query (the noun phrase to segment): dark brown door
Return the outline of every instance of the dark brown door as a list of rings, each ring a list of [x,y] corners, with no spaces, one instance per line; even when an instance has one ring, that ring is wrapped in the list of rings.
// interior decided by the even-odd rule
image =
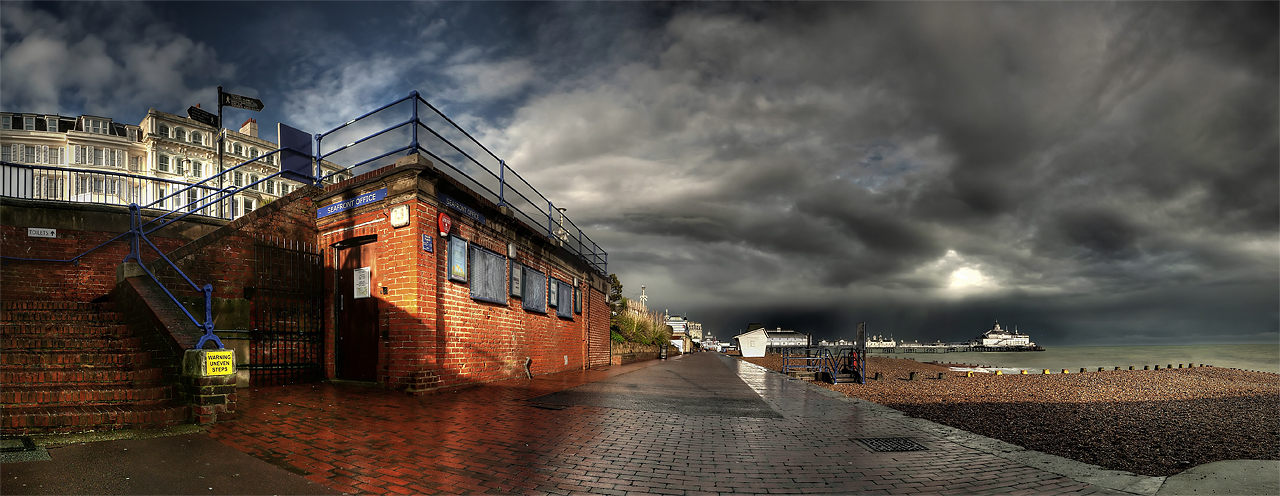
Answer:
[[[336,375],[339,379],[365,381],[376,381],[379,327],[376,263],[376,243],[366,243],[338,249],[337,293],[335,300],[337,316]]]

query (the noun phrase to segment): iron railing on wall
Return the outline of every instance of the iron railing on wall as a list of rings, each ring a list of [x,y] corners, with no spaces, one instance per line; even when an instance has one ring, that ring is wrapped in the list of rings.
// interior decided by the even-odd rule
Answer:
[[[422,153],[434,159],[449,176],[471,187],[482,196],[500,206],[508,207],[514,217],[536,232],[542,233],[576,255],[602,275],[607,274],[607,253],[550,201],[502,160],[457,124],[425,100],[416,91],[403,98],[358,117],[328,132],[316,135],[317,158],[356,174],[394,164],[398,158],[407,154]]]

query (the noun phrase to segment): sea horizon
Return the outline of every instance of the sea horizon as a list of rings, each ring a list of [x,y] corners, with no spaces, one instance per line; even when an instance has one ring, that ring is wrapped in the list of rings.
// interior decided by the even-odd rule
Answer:
[[[1119,367],[1126,370],[1130,365],[1140,370],[1145,366],[1194,366],[1207,365],[1280,374],[1280,343],[1260,344],[1149,345],[1112,345],[1108,346],[1088,345],[1045,347],[1045,351],[1009,352],[894,353],[875,353],[869,356],[884,356],[913,359],[923,362],[931,361],[988,366],[993,370],[999,369],[1007,373],[1016,373],[1021,370],[1041,372],[1044,368],[1059,374],[1063,368],[1075,374],[1081,367],[1094,372],[1099,367],[1109,370]]]

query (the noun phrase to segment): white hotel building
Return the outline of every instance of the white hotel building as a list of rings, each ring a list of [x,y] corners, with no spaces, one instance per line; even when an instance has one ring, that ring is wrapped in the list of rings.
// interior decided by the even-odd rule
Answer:
[[[136,203],[146,205],[190,184],[194,184],[217,174],[219,170],[216,129],[185,117],[150,109],[139,125],[118,123],[107,117],[84,115],[77,117],[42,114],[0,112],[0,161],[72,169],[86,173],[56,171],[37,169],[31,172],[31,191],[16,191],[14,185],[5,185],[4,196],[24,198],[118,204]],[[276,149],[275,144],[259,138],[257,120],[249,119],[237,131],[227,130],[223,166],[226,170],[253,159],[258,159],[232,173],[223,186],[232,186],[238,189],[233,199],[221,206],[228,211],[220,214],[216,205],[206,208],[199,213],[230,218],[238,217],[298,188],[302,184],[282,179],[271,179],[251,188],[250,184],[279,170],[279,157],[263,155]],[[170,198],[156,207],[170,209],[196,201],[204,194],[189,190],[186,198]],[[337,170],[336,166],[326,163],[322,165],[326,175]],[[343,174],[335,177],[333,183],[347,177]],[[213,181],[206,185],[216,188],[221,187]]]

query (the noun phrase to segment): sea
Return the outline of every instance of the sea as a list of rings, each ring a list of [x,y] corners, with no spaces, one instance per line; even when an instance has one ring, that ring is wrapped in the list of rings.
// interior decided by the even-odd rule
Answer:
[[[1075,374],[1081,367],[1095,372],[1099,366],[1111,371],[1118,366],[1126,370],[1130,365],[1140,370],[1145,366],[1159,365],[1162,369],[1171,364],[1176,368],[1180,364],[1208,365],[1280,374],[1280,343],[1262,344],[1180,345],[1158,346],[1104,346],[1046,347],[1045,351],[1031,352],[959,352],[935,354],[931,353],[875,353],[869,356],[886,356],[897,358],[983,366],[988,371],[1002,370],[1006,374],[1020,371],[1039,372],[1046,368],[1055,374],[1066,368]]]

